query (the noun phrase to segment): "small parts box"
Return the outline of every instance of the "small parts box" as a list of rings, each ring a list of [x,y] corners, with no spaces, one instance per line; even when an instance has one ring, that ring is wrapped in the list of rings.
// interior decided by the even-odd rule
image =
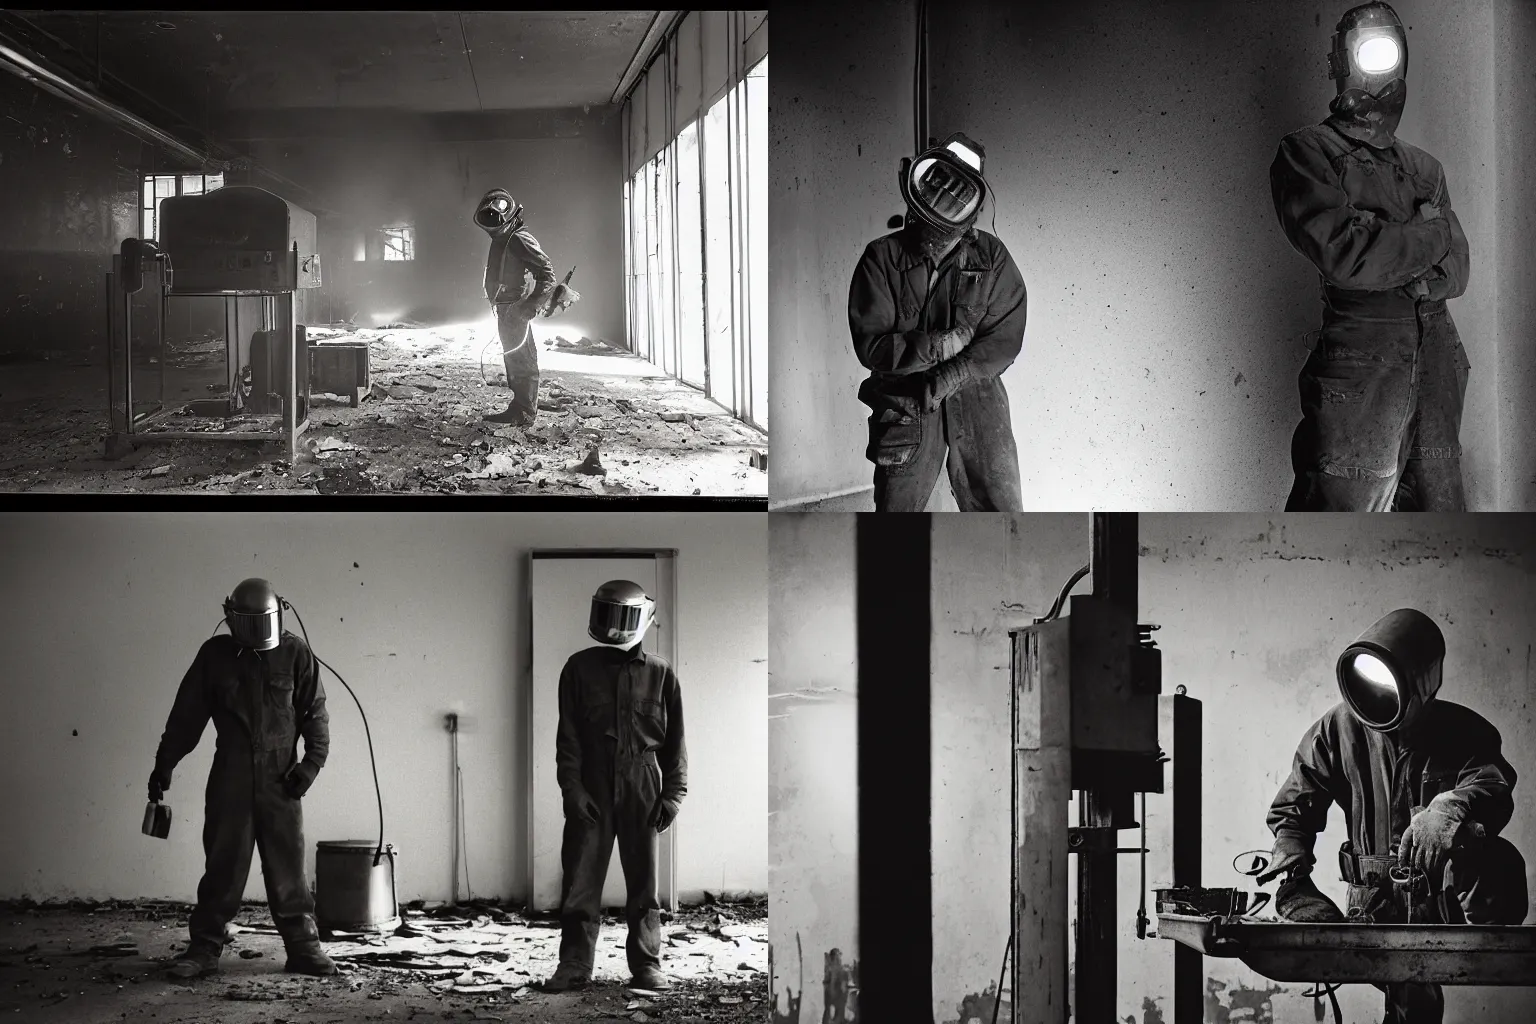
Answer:
[[[371,390],[368,342],[315,342],[309,347],[311,392],[327,393],[346,397],[353,408],[358,407],[361,401]]]

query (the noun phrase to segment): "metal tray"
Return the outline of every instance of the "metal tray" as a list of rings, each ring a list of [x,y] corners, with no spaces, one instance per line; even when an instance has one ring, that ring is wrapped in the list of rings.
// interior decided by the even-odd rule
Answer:
[[[1356,924],[1317,924],[1165,914],[1158,914],[1158,934],[1210,956],[1236,958],[1267,979],[1289,982],[1384,983],[1408,981],[1471,985],[1536,985],[1536,926]]]

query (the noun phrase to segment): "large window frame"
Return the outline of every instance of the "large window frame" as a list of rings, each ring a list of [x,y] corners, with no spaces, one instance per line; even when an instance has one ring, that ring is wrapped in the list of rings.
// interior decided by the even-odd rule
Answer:
[[[163,200],[174,196],[206,194],[224,186],[224,173],[208,174],[145,174],[141,175],[140,238],[157,239],[159,207]]]
[[[687,124],[624,183],[626,311],[633,350],[682,382],[694,387],[747,423],[768,429],[767,316],[767,56],[755,63],[740,80]]]

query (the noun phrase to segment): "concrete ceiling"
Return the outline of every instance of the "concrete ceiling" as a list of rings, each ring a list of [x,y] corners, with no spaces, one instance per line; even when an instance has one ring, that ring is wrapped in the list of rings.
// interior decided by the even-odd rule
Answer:
[[[322,108],[387,109],[426,113],[543,109],[608,104],[656,11],[420,12],[47,12],[25,12],[26,20],[58,37],[94,62],[99,37],[101,68],[168,106],[199,120],[233,110]]]

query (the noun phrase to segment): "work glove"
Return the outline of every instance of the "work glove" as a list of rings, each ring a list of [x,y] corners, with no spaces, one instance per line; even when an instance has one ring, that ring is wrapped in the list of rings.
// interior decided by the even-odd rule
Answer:
[[[301,761],[293,766],[283,778],[283,789],[291,799],[301,799],[307,792],[312,785],[319,770],[315,765],[306,761]]]
[[[1265,884],[1282,874],[1293,872],[1300,874],[1309,873],[1312,860],[1312,848],[1316,837],[1299,835],[1292,833],[1282,833],[1277,836],[1272,850],[1270,866],[1255,879],[1260,886]]]
[[[1454,848],[1465,832],[1481,832],[1481,826],[1466,821],[1452,799],[1446,794],[1440,794],[1430,801],[1429,806],[1415,810],[1398,846],[1398,858],[1400,866],[1424,873],[1433,879],[1438,879]]]
[[[151,802],[159,802],[163,799],[165,791],[171,787],[172,775],[171,770],[157,767],[153,770],[148,782],[148,797]]]
[[[943,401],[952,395],[973,378],[969,362],[952,360],[939,364],[925,373],[924,390],[924,410],[930,413],[937,410]]]
[[[679,803],[664,797],[659,800],[656,808],[652,815],[651,824],[658,834],[665,833],[676,817],[679,810]]]
[[[1337,923],[1345,920],[1345,916],[1334,902],[1317,888],[1308,874],[1290,878],[1278,888],[1275,901],[1276,913],[1283,919],[1294,922]]]
[[[565,817],[569,819],[574,818],[593,824],[598,823],[600,812],[599,806],[595,800],[582,789],[576,788],[565,794],[564,805]]]
[[[1423,202],[1417,209],[1417,213],[1422,220],[1427,222],[1440,218],[1442,214],[1441,208],[1437,205],[1431,202]]]
[[[939,362],[952,359],[969,344],[973,336],[973,331],[970,326],[963,323],[956,327],[939,333],[936,337],[939,349]]]

